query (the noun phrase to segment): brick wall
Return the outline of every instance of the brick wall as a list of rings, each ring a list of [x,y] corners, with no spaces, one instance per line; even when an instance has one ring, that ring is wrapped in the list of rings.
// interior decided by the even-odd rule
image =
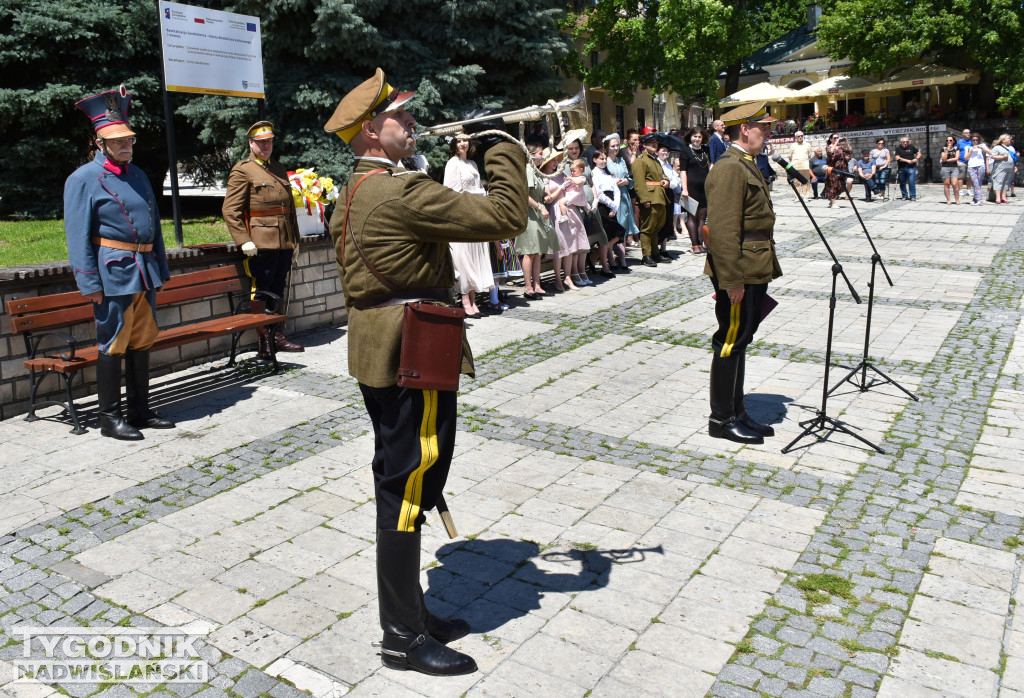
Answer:
[[[66,261],[0,270],[0,420],[27,412],[29,389],[28,371],[22,366],[26,355],[24,339],[21,335],[12,335],[6,312],[6,301],[17,298],[33,297],[77,290],[69,265]],[[290,337],[319,328],[343,326],[347,319],[330,236],[304,237],[292,270],[286,332]],[[151,366],[154,376],[229,356],[231,337],[227,336],[152,353]],[[168,260],[173,275],[234,263],[240,258],[233,244],[168,250]],[[217,297],[162,308],[157,311],[158,325],[165,328],[229,314],[227,297]],[[84,371],[84,384],[81,377],[74,378],[75,398],[95,393],[95,367]],[[87,322],[63,329],[85,345],[95,344],[93,324]],[[48,394],[63,398],[62,383],[50,376],[42,385],[37,399],[44,399]],[[240,346],[245,351],[255,350],[256,334],[251,331],[242,335]]]

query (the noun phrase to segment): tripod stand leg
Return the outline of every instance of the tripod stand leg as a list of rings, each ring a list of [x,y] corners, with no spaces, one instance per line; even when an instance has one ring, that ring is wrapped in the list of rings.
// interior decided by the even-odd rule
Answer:
[[[865,363],[866,368],[870,369],[879,375],[884,379],[881,383],[886,383],[891,384],[903,392],[915,401],[919,401],[919,398],[913,393],[889,376],[870,363]],[[861,389],[866,391],[866,387]]]
[[[801,426],[807,425],[802,432],[781,450],[783,454],[788,453],[795,445],[797,443],[805,437],[813,433],[821,427],[819,425],[822,419],[821,415],[818,416],[800,423]]]
[[[862,381],[859,385],[853,378],[865,365],[864,361],[859,364],[848,373],[848,374],[835,384],[832,388],[828,390],[828,394],[830,395],[844,383],[849,381],[853,385],[859,388],[862,392],[866,390],[866,383]]]
[[[831,431],[838,431],[853,437],[881,454],[885,454],[884,450],[853,431],[837,420],[829,417],[820,411],[816,417],[800,423],[801,426],[807,425],[801,433],[780,451],[785,454],[792,450],[795,445],[806,436],[811,435],[819,431],[823,431],[827,429]]]
[[[855,438],[878,452],[878,453],[885,454],[884,450],[861,436],[857,434],[837,420],[827,417],[823,417],[822,419],[830,424],[834,430],[840,431]]]

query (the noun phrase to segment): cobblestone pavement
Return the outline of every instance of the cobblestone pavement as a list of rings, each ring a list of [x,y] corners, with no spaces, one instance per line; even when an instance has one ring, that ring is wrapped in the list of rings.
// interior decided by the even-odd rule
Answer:
[[[748,408],[778,431],[764,446],[744,447],[706,437],[711,298],[700,257],[689,256],[527,305],[517,294],[507,314],[469,323],[479,374],[463,384],[459,441],[446,496],[463,537],[450,541],[432,516],[425,530],[423,582],[433,612],[467,618],[476,632],[454,645],[477,658],[480,672],[443,680],[383,669],[370,642],[378,639],[373,550],[374,524],[368,424],[355,383],[347,376],[344,327],[306,337],[307,353],[287,356],[287,371],[275,377],[250,361],[235,372],[208,365],[155,380],[153,395],[180,427],[131,444],[71,433],[54,420],[0,422],[5,490],[0,502],[0,695],[23,697],[153,694],[164,697],[423,696],[919,696],[1024,696],[1024,621],[1016,619],[1024,520],[1024,343],[1018,340],[1024,293],[1024,221],[1020,205],[948,208],[938,187],[922,186],[920,201],[857,204],[896,284],[890,288],[879,273],[871,360],[921,401],[888,384],[838,387],[827,412],[885,451],[881,454],[842,433],[818,434],[781,453],[821,404],[831,262],[803,212],[785,191],[776,192],[779,250],[786,275],[771,288],[780,305],[766,320],[748,360]],[[208,673],[200,682],[12,682],[15,664],[26,659],[26,627],[181,628],[192,635]],[[812,201],[812,209],[860,294],[867,296],[870,250],[849,203],[834,211]],[[833,384],[861,359],[866,312],[839,285]]]

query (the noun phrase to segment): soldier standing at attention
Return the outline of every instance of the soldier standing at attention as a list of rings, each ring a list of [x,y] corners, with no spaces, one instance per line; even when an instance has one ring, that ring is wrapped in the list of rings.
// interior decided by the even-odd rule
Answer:
[[[97,385],[101,435],[121,440],[143,440],[142,428],[173,429],[174,423],[149,409],[149,350],[158,334],[155,312],[156,289],[170,278],[155,195],[146,176],[131,161],[136,137],[127,120],[131,97],[122,85],[120,90],[95,95],[76,103],[90,118],[96,130],[96,153],[94,159],[76,170],[66,181],[64,192],[64,223],[70,260],[80,292],[92,301],[98,345]],[[122,418],[120,396],[123,355],[125,359],[127,418]]]
[[[665,223],[668,200],[667,191],[670,182],[666,177],[661,163],[657,158],[659,143],[656,133],[649,133],[641,138],[643,152],[637,156],[632,165],[632,173],[639,203],[640,218],[639,222],[642,253],[642,264],[654,268],[661,258],[659,242],[659,235]]]
[[[299,230],[287,172],[281,164],[270,160],[274,144],[274,127],[270,121],[259,121],[248,129],[247,133],[250,156],[233,167],[229,175],[222,213],[233,240],[245,256],[243,267],[250,280],[253,311],[286,312],[283,301],[294,250],[299,242]],[[280,325],[272,329],[277,351],[302,352],[305,347],[285,339]],[[259,357],[270,358],[269,333],[267,327],[259,327]]]
[[[456,431],[456,391],[418,389],[398,385],[404,302],[424,299],[449,300],[455,274],[448,243],[494,241],[520,235],[527,223],[526,152],[496,136],[475,137],[489,183],[487,196],[455,192],[422,173],[403,170],[397,163],[415,152],[414,118],[402,106],[415,95],[391,88],[379,67],[374,76],[345,95],[324,128],[350,145],[356,155],[356,167],[332,217],[331,229],[348,312],[348,358],[350,374],[357,379],[373,426],[375,451],[372,463],[377,514],[377,581],[380,623],[383,630],[382,661],[389,668],[443,676],[473,673],[478,667],[472,658],[444,645],[469,633],[466,621],[437,618],[427,610],[420,584],[421,524],[441,498],[451,462]],[[473,375],[472,356],[463,338],[461,373]]]
[[[775,435],[772,427],[758,423],[749,416],[744,405],[745,352],[759,325],[769,282],[782,275],[774,248],[773,231],[775,217],[768,184],[755,165],[755,156],[761,153],[766,134],[759,121],[765,114],[765,104],[743,105],[722,115],[731,140],[730,146],[710,171],[707,180],[709,251],[704,273],[710,276],[716,295],[715,311],[718,327],[712,338],[713,355],[710,377],[711,416],[708,435],[740,443],[763,444],[764,437]]]

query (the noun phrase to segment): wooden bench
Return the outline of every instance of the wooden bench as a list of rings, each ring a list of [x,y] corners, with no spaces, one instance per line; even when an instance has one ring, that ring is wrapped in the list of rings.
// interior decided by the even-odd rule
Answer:
[[[7,301],[6,306],[12,332],[24,336],[27,358],[23,364],[30,372],[30,402],[26,421],[36,421],[36,407],[60,405],[69,413],[75,426],[72,434],[86,433],[80,422],[72,397],[72,382],[76,373],[97,363],[98,345],[81,347],[76,339],[61,329],[85,322],[94,322],[92,303],[79,292],[73,292]],[[151,349],[156,351],[227,335],[232,336],[229,366],[234,366],[237,347],[242,332],[283,322],[287,317],[281,314],[253,313],[235,266],[223,266],[174,276],[156,293],[157,308],[222,295],[227,295],[231,316],[205,320],[161,330]],[[51,373],[63,378],[67,399],[36,401],[39,384]],[[275,343],[270,331],[270,351],[275,373],[279,372]],[[57,337],[64,344],[43,349],[39,346],[48,337]],[[242,294],[243,301],[236,304],[235,294]]]

